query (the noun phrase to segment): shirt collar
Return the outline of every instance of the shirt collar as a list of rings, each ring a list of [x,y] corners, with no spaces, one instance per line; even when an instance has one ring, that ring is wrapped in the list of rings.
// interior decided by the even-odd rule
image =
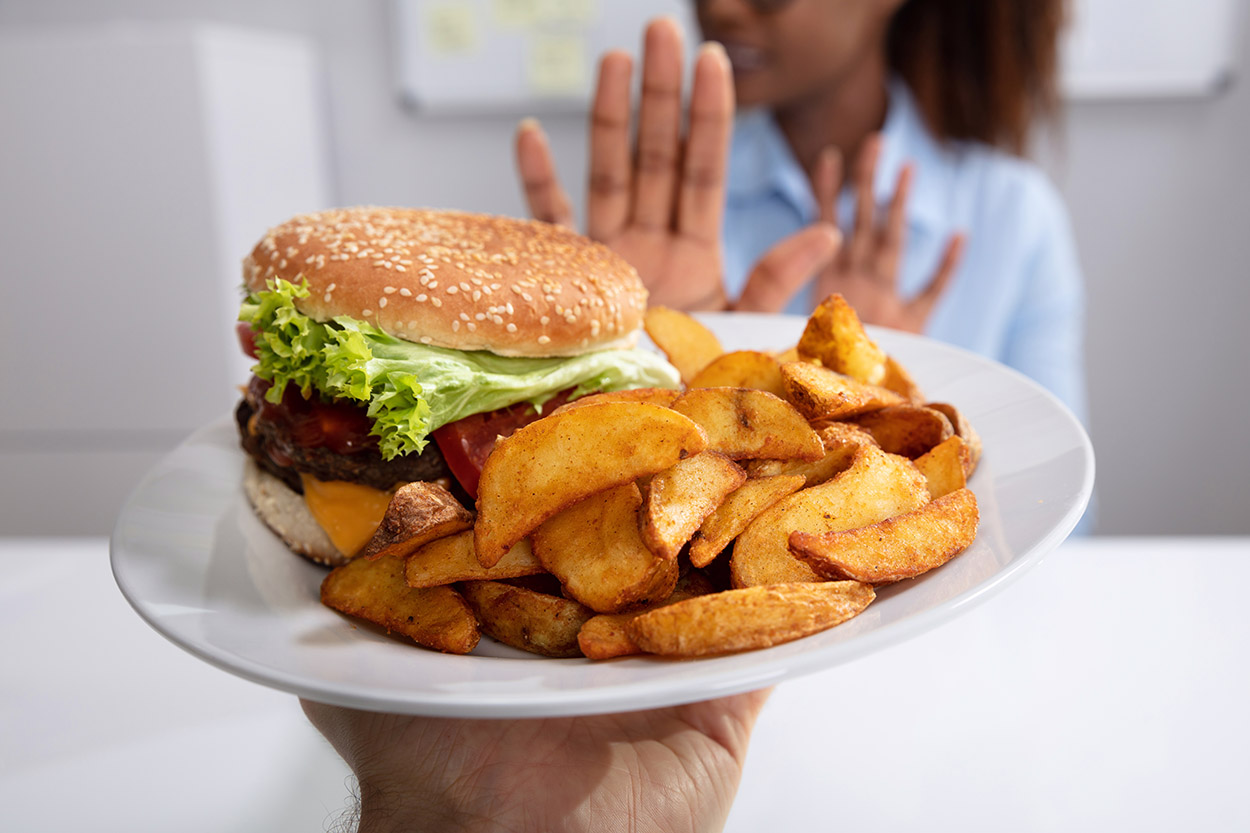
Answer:
[[[938,143],[925,125],[910,91],[900,79],[894,78],[889,83],[889,107],[882,131],[883,145],[874,181],[874,195],[878,206],[889,205],[899,173],[905,162],[912,161],[915,169],[908,209],[909,226],[940,227],[948,214],[944,195],[950,191],[945,187],[953,171],[952,151]],[[736,120],[731,153],[731,172],[727,189],[730,201],[748,200],[770,193],[779,194],[810,223],[819,215],[807,176],[795,158],[775,121],[766,109],[758,108],[741,113]],[[847,217],[854,198],[849,189],[844,186],[839,205],[839,217]]]

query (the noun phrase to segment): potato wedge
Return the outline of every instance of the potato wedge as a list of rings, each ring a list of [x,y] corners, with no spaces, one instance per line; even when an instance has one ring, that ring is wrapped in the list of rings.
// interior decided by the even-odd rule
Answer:
[[[898,394],[912,404],[924,404],[925,398],[919,387],[905,367],[892,357],[887,355],[885,365],[885,374],[880,382],[880,386]]]
[[[661,306],[651,306],[645,311],[644,328],[647,334],[668,360],[678,370],[682,380],[688,384],[697,374],[713,360],[725,352],[718,338],[705,326],[687,313]]]
[[[672,409],[689,417],[707,431],[709,448],[736,460],[752,458],[817,460],[823,455],[823,447],[818,436],[801,414],[785,400],[764,391],[739,388],[700,388],[689,390],[674,401]]]
[[[697,597],[648,611],[627,623],[626,629],[631,640],[645,652],[676,657],[698,657],[774,646],[822,631],[846,621],[864,610],[876,595],[869,584],[850,582],[792,583],[732,590]]]
[[[965,473],[966,477],[971,477],[977,466],[982,453],[982,442],[980,436],[962,413],[952,405],[945,403],[928,403],[928,407],[943,413],[950,421],[953,427],[955,435],[962,439],[968,451]]]
[[[801,475],[778,475],[747,480],[728,496],[703,522],[691,540],[689,552],[691,563],[694,567],[703,567],[710,563],[761,513],[785,497],[805,486],[805,478]]]
[[[788,547],[789,535],[795,531],[818,533],[862,527],[918,508],[929,501],[927,485],[922,475],[908,459],[888,454],[873,446],[859,446],[849,468],[829,481],[790,495],[759,515],[737,539],[730,562],[731,577],[735,588],[796,581],[818,581],[819,577],[810,567],[793,556]]]
[[[592,404],[600,404],[606,402],[641,402],[669,407],[681,392],[675,389],[663,388],[637,388],[625,390],[591,394],[566,403],[551,412],[551,415],[562,413],[568,410]]]
[[[471,580],[496,580],[543,573],[544,569],[533,553],[527,540],[518,541],[493,567],[483,567],[477,558],[471,529],[425,544],[405,559],[405,580],[410,587],[433,587]]]
[[[467,654],[475,648],[479,640],[478,624],[473,612],[459,593],[449,587],[410,588],[404,580],[404,561],[392,555],[375,559],[357,558],[331,571],[322,582],[320,592],[322,603],[342,613],[368,621],[405,636],[426,647],[448,653]]]
[[[648,610],[697,596],[715,592],[711,584],[701,572],[691,570],[680,580],[670,596],[662,601],[627,612],[597,615],[588,620],[579,631],[578,642],[583,654],[592,659],[605,659],[642,653],[641,649],[629,638],[626,628],[627,623]]]
[[[678,463],[671,468],[653,476],[646,493],[640,517],[642,539],[651,552],[662,558],[675,559],[682,548],[726,497],[746,481],[746,473],[726,456],[716,451],[706,451]]]
[[[856,448],[860,445],[876,445],[870,434],[851,423],[833,422],[816,429],[825,449],[824,457],[815,461],[791,460],[754,460],[747,463],[748,475],[753,478],[781,475],[802,475],[805,479],[805,486],[810,487],[829,480],[850,466]]]
[[[647,547],[640,532],[638,511],[642,498],[636,485],[630,482],[591,496],[558,513],[536,528],[531,537],[534,554],[547,571],[559,579],[565,594],[597,612],[615,612],[628,605],[648,599],[663,598],[671,592],[678,578],[677,562],[660,558]]]
[[[880,387],[862,383],[824,367],[805,362],[794,362],[782,364],[782,373],[787,399],[810,421],[829,419],[844,419],[891,405],[903,404],[905,400],[898,394]]]
[[[907,404],[902,404],[883,408],[854,418],[852,422],[869,433],[884,451],[915,459],[955,434],[948,418],[938,410]]]
[[[793,532],[788,540],[791,552],[826,578],[837,580],[849,579],[874,584],[888,583],[916,576],[942,565],[964,551],[975,538],[979,518],[975,495],[965,488],[947,494],[915,510],[862,528],[814,535],[802,532]]]
[[[823,366],[863,383],[877,385],[884,379],[886,366],[886,355],[868,336],[856,312],[839,293],[834,293],[821,302],[810,316],[797,347],[800,358],[818,359]]]
[[[492,567],[512,545],[531,533],[539,524],[576,502],[591,495],[668,468],[680,460],[703,451],[707,445],[707,436],[698,424],[674,410],[641,402],[608,402],[576,408],[538,420],[499,441],[483,467],[478,491],[475,545],[480,563]]]
[[[382,520],[371,539],[357,556],[371,559],[386,556],[406,557],[428,542],[471,528],[473,524],[473,514],[467,509],[446,489],[436,483],[419,481],[404,484],[393,494]]]
[[[919,471],[925,476],[931,498],[935,499],[965,487],[967,482],[966,474],[970,453],[967,446],[959,436],[953,436],[948,439],[914,461]]]
[[[716,358],[689,381],[689,388],[727,387],[763,390],[779,397],[784,397],[784,388],[780,371],[781,363],[773,356],[764,352],[748,350],[727,352]]]
[[[581,654],[576,635],[583,624],[594,615],[592,611],[575,601],[534,591],[527,588],[493,581],[470,581],[459,585],[466,601],[480,621],[482,631],[502,643],[526,651],[552,657],[575,657]]]

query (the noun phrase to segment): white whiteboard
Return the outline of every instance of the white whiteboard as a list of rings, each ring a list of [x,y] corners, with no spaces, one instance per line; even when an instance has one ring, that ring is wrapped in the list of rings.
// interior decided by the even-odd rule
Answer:
[[[688,34],[688,44],[697,40],[687,0],[395,0],[394,29],[399,87],[404,98],[425,112],[509,112],[572,109],[583,111],[590,100],[598,59],[603,52],[619,47],[639,56],[643,30],[648,19],[661,15],[675,16]]]
[[[1063,87],[1066,96],[1081,99],[1151,98],[1204,95],[1217,92],[1230,82],[1236,73],[1236,47],[1242,32],[1244,5],[1238,0],[1070,0],[1074,23],[1066,38],[1062,58],[1064,70]]]
[[[690,45],[698,40],[689,0],[394,0],[393,29],[398,84],[402,97],[427,113],[535,113],[584,109],[590,99],[598,57],[608,49],[623,48],[637,56],[646,20],[667,13],[682,22]],[[1066,97],[1078,99],[1147,98],[1204,95],[1219,91],[1233,76],[1244,8],[1240,0],[1070,0],[1073,20],[1063,43],[1061,87]]]

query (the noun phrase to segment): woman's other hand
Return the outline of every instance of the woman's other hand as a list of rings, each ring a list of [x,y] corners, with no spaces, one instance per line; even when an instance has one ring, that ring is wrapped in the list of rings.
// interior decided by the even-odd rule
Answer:
[[[934,307],[948,286],[961,258],[965,241],[964,234],[954,234],[948,241],[936,272],[927,285],[915,297],[905,300],[899,293],[898,280],[906,237],[906,207],[914,171],[910,163],[902,167],[885,217],[878,221],[873,186],[881,145],[881,137],[874,133],[865,143],[859,154],[855,175],[856,211],[850,238],[817,279],[817,301],[834,292],[840,292],[864,322],[917,333],[922,333]],[[836,225],[838,196],[841,187],[842,167],[841,156],[835,148],[829,148],[821,154],[812,175],[814,192],[821,211],[821,220]]]
[[[833,257],[840,239],[834,226],[819,222],[780,242],[759,261],[739,298],[728,298],[723,281],[721,227],[725,201],[725,179],[734,110],[731,68],[720,44],[705,43],[696,55],[685,135],[682,128],[683,43],[680,27],[670,18],[651,21],[645,35],[636,147],[630,140],[632,59],[626,52],[614,51],[602,56],[591,115],[586,235],[609,246],[635,267],[651,293],[651,303],[680,309],[777,311]],[[517,165],[530,211],[536,219],[573,226],[571,203],[557,178],[546,138],[536,120],[521,123],[516,138]]]
[[[466,720],[375,714],[301,700],[306,715],[352,768],[360,787],[360,833],[406,830],[492,831],[497,830],[592,831],[714,831],[722,829],[738,787],[751,730],[769,692],[761,691],[665,709],[573,718],[516,720]]]

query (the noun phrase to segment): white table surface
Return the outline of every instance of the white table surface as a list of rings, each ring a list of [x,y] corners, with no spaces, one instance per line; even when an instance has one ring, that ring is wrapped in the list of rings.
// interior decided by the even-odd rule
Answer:
[[[875,655],[780,686],[760,719],[728,831],[1096,831],[1249,830],[1250,804],[1240,796],[1250,775],[1250,538],[1104,538],[1069,542],[1010,587],[951,623]],[[0,684],[0,828],[17,831],[220,831],[277,833],[328,829],[346,805],[348,770],[304,719],[295,698],[233,677],[185,654],[144,625],[113,586],[104,539],[0,539],[0,621],[4,655]]]

